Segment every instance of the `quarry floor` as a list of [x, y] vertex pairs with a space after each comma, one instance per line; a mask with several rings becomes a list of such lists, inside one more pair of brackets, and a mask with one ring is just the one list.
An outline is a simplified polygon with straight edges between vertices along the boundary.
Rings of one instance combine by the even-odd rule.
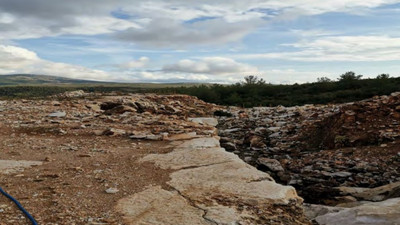
[[[13, 130], [2, 127], [0, 131], [0, 159], [5, 160], [33, 160], [42, 161], [44, 165], [32, 167], [23, 171], [15, 171], [10, 174], [2, 174], [0, 186], [21, 202], [24, 207], [33, 215], [39, 224], [122, 224], [122, 217], [114, 212], [113, 207], [119, 199], [144, 190], [146, 186], [164, 185], [169, 178], [169, 171], [154, 167], [153, 163], [138, 163], [136, 159], [151, 153], [165, 153], [170, 150], [166, 142], [158, 141], [136, 141], [120, 137], [97, 136], [89, 132], [78, 136], [71, 134], [62, 136], [21, 129]], [[16, 224], [29, 224], [20, 211], [5, 196], [0, 196], [0, 225]]]

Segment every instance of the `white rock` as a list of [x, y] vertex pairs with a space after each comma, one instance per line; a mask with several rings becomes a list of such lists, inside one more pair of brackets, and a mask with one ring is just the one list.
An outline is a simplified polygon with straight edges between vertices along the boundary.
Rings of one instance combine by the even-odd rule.
[[193, 207], [187, 200], [176, 192], [163, 190], [160, 186], [156, 186], [119, 201], [116, 207], [117, 210], [123, 214], [123, 217], [126, 224], [144, 225], [148, 225], [152, 224], [157, 225], [175, 225], [182, 224], [205, 225], [211, 224], [203, 218], [204, 211], [198, 208]]
[[371, 224], [378, 225], [400, 225], [400, 198], [394, 198], [381, 202], [367, 203], [357, 207], [345, 209], [335, 213], [330, 213], [320, 216], [315, 219], [319, 224], [328, 225], [335, 225], [339, 224], [348, 225], [366, 225]]
[[222, 148], [208, 148], [206, 149], [195, 149], [184, 151], [175, 151], [165, 154], [152, 154], [146, 156], [139, 161], [144, 162], [153, 162], [159, 167], [163, 169], [179, 169], [191, 167], [196, 167], [215, 164], [231, 162], [231, 161], [240, 160], [236, 155], [232, 153], [228, 153]]
[[19, 172], [23, 171], [24, 169], [29, 167], [42, 165], [42, 162], [38, 161], [29, 161], [21, 160], [17, 161], [13, 160], [0, 160], [0, 173], [7, 174]]
[[220, 147], [220, 144], [218, 139], [214, 137], [210, 137], [212, 138], [198, 138], [183, 142], [183, 143], [177, 146], [177, 149], [181, 149], [183, 150], [190, 149], [194, 149], [198, 148], [202, 149], [207, 148], [215, 148]]
[[120, 191], [116, 188], [108, 188], [108, 189], [104, 191], [108, 194], [114, 194]]
[[215, 118], [204, 117], [201, 117], [197, 118], [188, 118], [189, 121], [205, 125], [212, 126], [214, 127], [218, 125], [218, 120]]
[[57, 118], [65, 117], [66, 116], [66, 112], [58, 111], [60, 112], [55, 112], [48, 115], [48, 117], [59, 117]]

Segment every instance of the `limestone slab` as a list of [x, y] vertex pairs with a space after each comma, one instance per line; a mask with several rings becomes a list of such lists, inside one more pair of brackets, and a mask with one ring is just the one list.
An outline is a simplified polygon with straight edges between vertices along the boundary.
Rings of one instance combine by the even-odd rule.
[[182, 224], [205, 225], [213, 224], [203, 218], [204, 211], [191, 205], [187, 200], [176, 192], [163, 190], [160, 186], [156, 186], [119, 201], [116, 207], [117, 210], [123, 214], [125, 223], [139, 225], [173, 225]]
[[204, 138], [198, 138], [186, 141], [176, 147], [176, 150], [185, 150], [196, 149], [213, 148], [220, 147], [220, 144], [218, 139], [214, 137], [208, 137]]
[[199, 117], [195, 118], [188, 118], [189, 121], [201, 124], [210, 126], [214, 127], [218, 125], [218, 120], [216, 118], [208, 117]]
[[174, 169], [174, 170], [192, 167], [198, 167], [203, 166], [223, 163], [235, 161], [240, 160], [238, 156], [237, 156], [232, 153], [228, 153], [222, 148], [208, 148], [206, 149], [194, 149], [183, 151], [175, 151], [165, 154], [152, 154], [146, 156], [139, 161], [144, 162], [153, 162], [157, 166], [163, 169]]
[[20, 172], [29, 167], [42, 165], [42, 162], [38, 161], [28, 161], [22, 160], [18, 161], [14, 160], [0, 160], [0, 173], [7, 174]]
[[285, 186], [275, 183], [269, 175], [258, 170], [244, 163], [244, 162], [236, 161], [232, 162], [213, 165], [192, 169], [186, 169], [175, 172], [171, 174], [171, 180], [168, 184], [180, 191], [183, 194], [188, 197], [197, 201], [205, 201], [215, 196], [225, 196], [229, 198], [234, 198], [256, 200], [261, 202], [265, 201], [279, 203], [286, 203], [291, 199], [299, 199], [294, 188], [289, 186]]
[[320, 216], [315, 219], [319, 224], [330, 225], [344, 224], [349, 225], [366, 225], [370, 224], [389, 225], [400, 225], [400, 198], [394, 198], [385, 201], [379, 202], [367, 203], [357, 207], [345, 209], [335, 213], [330, 213]]

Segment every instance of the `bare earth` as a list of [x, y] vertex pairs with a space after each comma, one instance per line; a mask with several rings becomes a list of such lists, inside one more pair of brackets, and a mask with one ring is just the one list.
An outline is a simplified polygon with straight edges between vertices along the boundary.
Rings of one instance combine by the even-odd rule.
[[[31, 168], [15, 174], [3, 174], [0, 183], [2, 187], [20, 201], [28, 211], [32, 213], [40, 224], [99, 224], [103, 223], [122, 224], [121, 218], [112, 209], [118, 199], [142, 191], [146, 186], [163, 185], [169, 178], [169, 171], [156, 168], [150, 163], [138, 163], [137, 159], [147, 154], [168, 152], [169, 148], [162, 142], [134, 141], [121, 137], [96, 136], [89, 133], [76, 136], [72, 134], [61, 136], [48, 134], [42, 135], [28, 133], [20, 129], [6, 129], [2, 127], [0, 135], [0, 158], [14, 160], [32, 160], [43, 161], [44, 165]], [[0, 196], [0, 224], [27, 224], [26, 220], [13, 204], [3, 196]], [[118, 188], [118, 192], [114, 194], [107, 194], [106, 190], [110, 188]]]

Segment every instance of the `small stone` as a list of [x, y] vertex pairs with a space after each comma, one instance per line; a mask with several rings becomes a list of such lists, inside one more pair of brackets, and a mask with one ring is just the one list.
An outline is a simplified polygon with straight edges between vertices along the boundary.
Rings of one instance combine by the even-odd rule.
[[48, 115], [48, 117], [59, 117], [57, 118], [65, 117], [66, 116], [66, 112], [60, 111], [56, 112], [55, 112]]
[[51, 158], [47, 156], [48, 157], [45, 157], [44, 161], [49, 162], [53, 160]]
[[110, 128], [108, 129], [104, 131], [103, 130], [103, 135], [112, 136], [120, 136], [125, 134], [126, 133], [125, 130], [112, 128]]
[[346, 172], [342, 171], [344, 172], [339, 172], [331, 173], [331, 176], [336, 177], [348, 177], [352, 175], [352, 173], [348, 172]]
[[108, 189], [104, 191], [108, 194], [115, 194], [120, 191], [116, 188], [108, 188]]

